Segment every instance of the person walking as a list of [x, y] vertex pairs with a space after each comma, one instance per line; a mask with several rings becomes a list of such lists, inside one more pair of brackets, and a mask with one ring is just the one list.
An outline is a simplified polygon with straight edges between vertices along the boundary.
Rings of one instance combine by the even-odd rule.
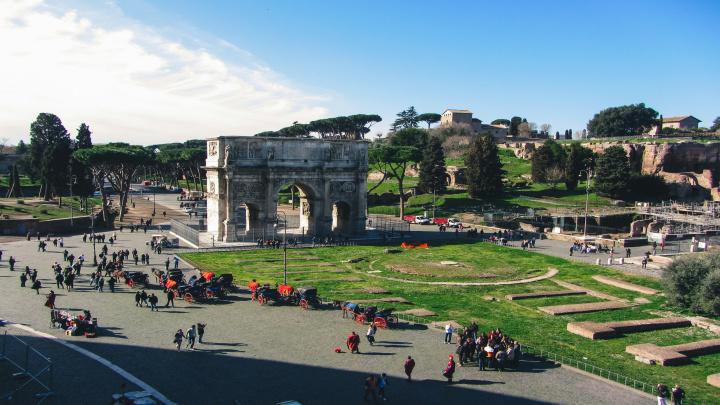
[[169, 272], [170, 261], [169, 257], [168, 257], [165, 262], [166, 273], [168, 270]]
[[56, 288], [62, 289], [64, 288], [63, 283], [63, 277], [61, 273], [57, 273], [55, 277], [56, 283]]
[[148, 304], [147, 298], [148, 300], [148, 296], [145, 290], [144, 289], [142, 290], [141, 291], [140, 297], [141, 301], [141, 306], [140, 304], [141, 308], [143, 303], [146, 307], [150, 306]]
[[20, 279], [21, 287], [25, 287], [25, 285], [27, 281], [28, 278], [25, 272], [24, 272], [20, 275]]
[[171, 304], [174, 309], [174, 292], [170, 289], [168, 289], [166, 294], [167, 300], [167, 302], [165, 306], [167, 309]]
[[658, 384], [656, 387], [658, 405], [667, 405], [667, 403], [666, 399], [669, 395], [668, 389], [666, 385], [662, 384]]
[[148, 298], [148, 300], [150, 304], [151, 311], [158, 311], [157, 306], [158, 301], [158, 297], [153, 293], [152, 292]]
[[387, 385], [387, 377], [386, 373], [382, 373], [380, 377], [378, 379], [378, 394], [383, 401], [386, 401], [387, 399], [385, 395], [385, 389]]
[[369, 343], [372, 347], [375, 341], [375, 334], [377, 331], [377, 327], [373, 321], [369, 326], [366, 335], [368, 343]]
[[14, 267], [16, 262], [16, 259], [12, 256], [11, 255], [8, 261], [10, 270], [10, 271], [14, 271]]
[[111, 293], [114, 293], [115, 291], [114, 286], [115, 288], [116, 281], [115, 277], [110, 277], [108, 281], [108, 283]]
[[368, 395], [372, 396], [374, 402], [377, 402], [376, 388], [377, 386], [377, 379], [375, 375], [371, 375], [366, 377], [364, 383], [364, 394], [363, 399], [366, 403], [368, 399]]
[[683, 402], [685, 397], [685, 393], [683, 389], [682, 389], [680, 385], [676, 384], [672, 390], [672, 400], [674, 405], [682, 405]]
[[360, 353], [359, 350], [360, 337], [356, 333], [354, 330], [348, 337], [346, 341], [346, 344], [351, 353]]
[[445, 344], [451, 344], [452, 336], [454, 329], [452, 325], [448, 323], [448, 324], [445, 325], [445, 335], [444, 340]]
[[97, 283], [98, 287], [97, 288], [98, 292], [102, 293], [105, 281], [104, 277], [100, 276], [99, 275]]
[[55, 307], [55, 303], [56, 295], [52, 289], [48, 295], [47, 294], [47, 299], [45, 305], [47, 307], [51, 309], [54, 309]]
[[188, 347], [192, 350], [194, 350], [194, 348], [196, 333], [195, 325], [194, 324], [187, 330], [185, 338], [187, 339], [186, 348]]
[[176, 256], [174, 259], [174, 269], [177, 270], [179, 266], [179, 258]]
[[407, 377], [407, 382], [412, 382], [411, 378], [413, 370], [415, 366], [415, 362], [413, 358], [409, 355], [406, 360], [404, 364], [404, 370]]
[[443, 371], [443, 376], [448, 379], [447, 380], [448, 383], [452, 383], [453, 377], [455, 370], [456, 364], [454, 358], [455, 357], [451, 354], [448, 356], [449, 360], [446, 367]]
[[174, 338], [173, 342], [176, 346], [178, 352], [179, 351], [181, 347], [183, 338], [184, 336], [183, 331], [180, 329], [178, 329], [174, 336]]
[[198, 322], [197, 325], [198, 343], [203, 343], [203, 338], [205, 331], [206, 324]]
[[42, 289], [42, 285], [40, 280], [34, 280], [31, 288], [37, 291], [36, 292], [39, 296], [39, 291], [41, 287]]

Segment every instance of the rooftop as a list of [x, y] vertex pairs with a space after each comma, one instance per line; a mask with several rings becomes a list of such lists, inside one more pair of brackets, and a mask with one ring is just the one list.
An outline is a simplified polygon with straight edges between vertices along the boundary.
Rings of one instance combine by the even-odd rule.
[[698, 123], [702, 121], [691, 115], [683, 115], [681, 116], [680, 116], [663, 117], [663, 121], [664, 123], [669, 122], [679, 122], [684, 120], [688, 118], [692, 118], [698, 121]]
[[446, 109], [445, 112], [460, 113], [468, 113], [472, 114], [472, 112], [468, 110], [462, 109]]

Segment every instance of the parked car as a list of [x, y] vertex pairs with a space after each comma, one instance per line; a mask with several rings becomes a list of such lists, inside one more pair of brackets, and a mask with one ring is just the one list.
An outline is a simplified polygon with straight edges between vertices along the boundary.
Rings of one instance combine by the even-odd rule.
[[416, 216], [413, 222], [416, 224], [427, 225], [431, 222], [429, 218], [425, 216], [419, 215], [417, 216]]
[[460, 227], [462, 224], [462, 222], [456, 218], [450, 218], [447, 223], [448, 226], [454, 228]]

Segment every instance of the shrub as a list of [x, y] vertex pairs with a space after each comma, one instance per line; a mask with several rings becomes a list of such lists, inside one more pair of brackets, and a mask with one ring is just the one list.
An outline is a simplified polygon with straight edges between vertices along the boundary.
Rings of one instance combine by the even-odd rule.
[[665, 179], [657, 175], [642, 174], [644, 175], [636, 175], [631, 178], [628, 184], [629, 193], [626, 198], [647, 201], [657, 201], [666, 198], [669, 192], [669, 189]]
[[720, 254], [714, 253], [707, 255], [697, 255], [681, 257], [674, 261], [665, 271], [663, 277], [667, 297], [670, 304], [689, 309], [694, 312], [715, 315], [720, 315]]
[[20, 207], [13, 207], [13, 210], [16, 212], [24, 212], [24, 210]]

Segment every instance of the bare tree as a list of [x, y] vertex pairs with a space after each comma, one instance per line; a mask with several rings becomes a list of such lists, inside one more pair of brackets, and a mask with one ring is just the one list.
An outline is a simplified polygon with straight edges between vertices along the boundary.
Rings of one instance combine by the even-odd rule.
[[552, 127], [552, 125], [547, 123], [545, 123], [540, 126], [541, 131], [545, 134], [549, 134], [550, 130]]
[[552, 166], [545, 170], [545, 174], [546, 182], [550, 184], [552, 189], [556, 189], [558, 183], [563, 182], [565, 178], [565, 174], [563, 169], [559, 166], [555, 165], [557, 166]]

